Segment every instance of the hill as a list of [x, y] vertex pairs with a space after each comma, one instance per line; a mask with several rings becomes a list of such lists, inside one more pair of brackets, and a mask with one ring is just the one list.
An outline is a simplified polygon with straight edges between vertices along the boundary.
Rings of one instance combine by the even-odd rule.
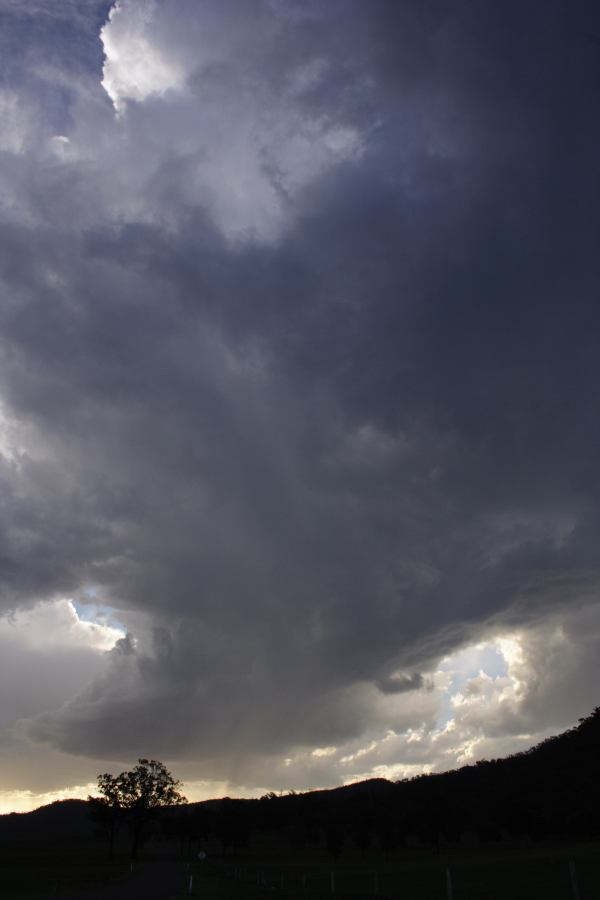
[[[350, 840], [363, 851], [374, 842], [387, 851], [411, 841], [433, 844], [464, 839], [467, 835], [480, 840], [559, 838], [583, 838], [597, 835], [600, 831], [600, 707], [570, 730], [547, 740], [527, 751], [502, 759], [483, 761], [448, 772], [426, 775], [394, 783], [380, 778], [332, 789], [279, 796], [272, 793], [259, 800], [236, 800], [228, 798], [191, 804], [164, 812], [161, 830], [185, 842], [217, 840], [225, 853], [243, 846], [255, 831], [283, 834], [295, 845], [324, 843], [334, 855]], [[93, 836], [94, 830], [86, 801], [65, 800], [28, 813], [0, 815], [0, 840], [58, 839]]]
[[46, 839], [50, 837], [57, 840], [72, 839], [83, 837], [93, 837], [94, 829], [89, 816], [88, 802], [84, 800], [62, 800], [26, 813], [13, 813], [0, 815], [0, 840], [13, 840], [17, 841]]

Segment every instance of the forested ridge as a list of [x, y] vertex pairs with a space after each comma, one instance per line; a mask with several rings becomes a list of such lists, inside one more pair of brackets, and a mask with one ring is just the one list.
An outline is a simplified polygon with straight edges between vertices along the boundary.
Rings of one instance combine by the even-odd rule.
[[[424, 775], [394, 783], [379, 778], [332, 789], [279, 795], [273, 793], [251, 800], [223, 798], [166, 809], [157, 812], [154, 833], [181, 841], [182, 848], [213, 844], [225, 855], [235, 855], [259, 832], [283, 835], [294, 846], [324, 845], [334, 857], [346, 852], [367, 854], [372, 846], [391, 851], [416, 842], [433, 846], [465, 839], [485, 841], [556, 838], [584, 839], [600, 833], [600, 706], [571, 729], [528, 750], [505, 758], [482, 761], [446, 773]], [[61, 801], [29, 813], [0, 816], [0, 839], [89, 836], [98, 828], [86, 801]]]

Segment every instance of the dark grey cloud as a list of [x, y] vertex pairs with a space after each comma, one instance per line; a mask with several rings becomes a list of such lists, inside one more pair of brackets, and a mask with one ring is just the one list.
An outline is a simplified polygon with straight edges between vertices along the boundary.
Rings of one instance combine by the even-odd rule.
[[424, 680], [421, 673], [414, 673], [411, 675], [404, 674], [404, 675], [385, 678], [378, 681], [377, 686], [382, 693], [387, 694], [394, 694], [421, 688], [424, 686]]
[[[30, 7], [34, 27], [10, 3], [0, 9], [14, 24], [16, 46], [33, 33], [38, 54], [79, 88], [62, 93], [60, 122], [38, 117], [38, 89], [7, 72], [5, 81], [29, 102], [2, 157], [0, 260], [2, 289], [0, 365], [8, 447], [2, 461], [2, 601], [6, 609], [94, 586], [136, 637], [112, 650], [106, 671], [68, 704], [32, 721], [29, 734], [88, 757], [134, 754], [149, 740], [164, 757], [236, 758], [353, 740], [394, 715], [373, 699], [422, 688], [435, 661], [488, 625], [526, 623], [597, 597], [597, 384], [598, 98], [600, 59], [585, 33], [597, 27], [592, 6], [407, 3], [250, 4], [265, 27], [255, 28], [246, 4], [130, 3], [116, 11], [104, 34], [105, 80], [119, 115], [100, 86], [102, 49], [97, 37], [107, 6], [95, 3], [55, 18], [40, 4]], [[126, 54], [138, 37], [154, 50], [155, 67], [116, 66], [111, 40]], [[70, 57], [67, 38], [74, 27], [85, 36]]]

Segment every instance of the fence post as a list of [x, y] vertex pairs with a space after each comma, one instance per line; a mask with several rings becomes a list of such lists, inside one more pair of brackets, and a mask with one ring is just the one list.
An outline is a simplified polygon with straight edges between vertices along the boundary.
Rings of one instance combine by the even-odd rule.
[[330, 873], [330, 891], [332, 894], [335, 893], [335, 874], [333, 870]]
[[452, 879], [451, 872], [449, 866], [446, 869], [446, 876], [447, 896], [447, 900], [453, 900], [453, 892]]
[[570, 879], [574, 900], [580, 900], [580, 896], [577, 877], [576, 869], [574, 861], [570, 860], [569, 865]]
[[379, 883], [378, 874], [379, 873], [375, 872], [373, 877], [374, 893], [376, 897], [379, 893]]
[[192, 894], [193, 884], [193, 875], [190, 875], [189, 877], [188, 894], [190, 895]]

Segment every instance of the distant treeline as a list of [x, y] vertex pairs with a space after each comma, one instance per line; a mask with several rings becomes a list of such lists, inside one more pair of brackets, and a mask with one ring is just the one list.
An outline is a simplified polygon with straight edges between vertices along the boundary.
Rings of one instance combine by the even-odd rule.
[[377, 779], [329, 790], [279, 796], [272, 793], [258, 800], [221, 800], [189, 805], [174, 812], [167, 827], [178, 832], [182, 842], [218, 838], [225, 854], [233, 854], [247, 843], [253, 831], [268, 831], [286, 835], [293, 846], [325, 845], [334, 857], [346, 851], [365, 854], [375, 845], [386, 853], [416, 841], [436, 847], [441, 843], [473, 838], [482, 841], [557, 838], [587, 838], [600, 834], [600, 707], [571, 730], [548, 739], [531, 749], [505, 758], [484, 761], [446, 773], [425, 775], [395, 783]]
[[[441, 843], [475, 839], [483, 841], [556, 838], [576, 839], [594, 837], [600, 833], [600, 707], [572, 729], [529, 750], [503, 759], [484, 761], [446, 773], [426, 775], [394, 783], [379, 778], [330, 790], [281, 795], [269, 794], [257, 800], [219, 799], [158, 810], [151, 829], [156, 834], [179, 841], [183, 853], [212, 843], [225, 856], [236, 856], [258, 833], [276, 833], [296, 848], [325, 847], [334, 858], [348, 852], [367, 855], [372, 847], [389, 853], [415, 841], [437, 848]], [[86, 801], [64, 801], [28, 814], [0, 816], [0, 839], [68, 835], [70, 830], [82, 835], [94, 826]]]

